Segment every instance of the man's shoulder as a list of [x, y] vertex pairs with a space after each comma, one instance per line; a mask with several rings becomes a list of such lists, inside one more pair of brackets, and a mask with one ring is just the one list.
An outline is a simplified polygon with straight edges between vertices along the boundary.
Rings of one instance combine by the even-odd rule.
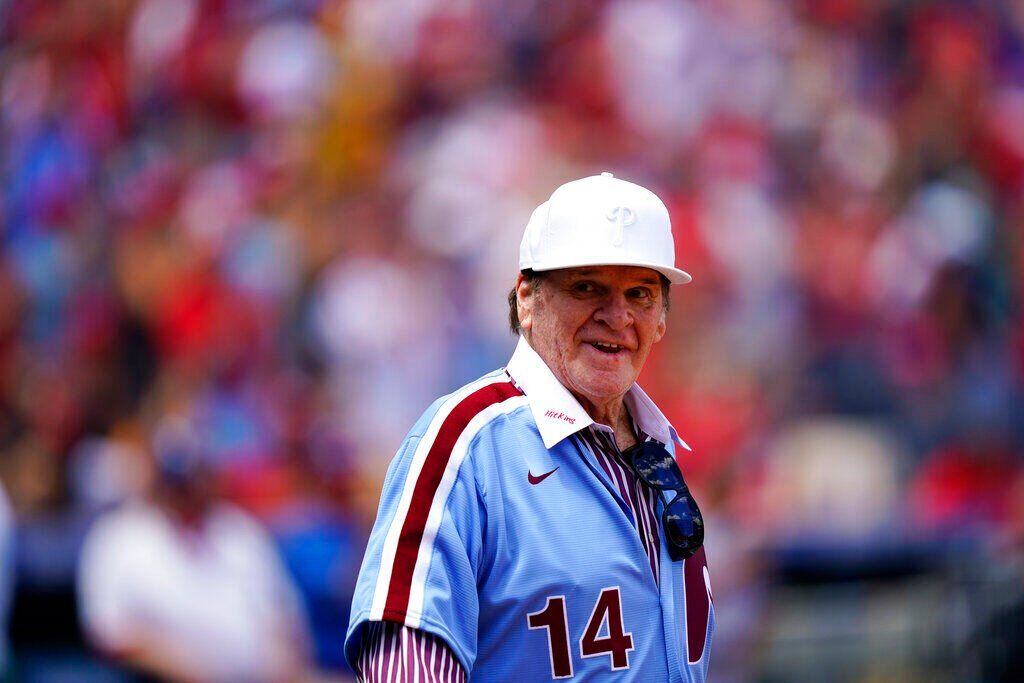
[[502, 368], [485, 375], [435, 400], [414, 425], [407, 438], [434, 441], [462, 437], [466, 430], [478, 431], [486, 425], [492, 423], [500, 417], [514, 412], [526, 404], [526, 397]]
[[499, 447], [509, 439], [521, 437], [523, 430], [533, 428], [533, 418], [525, 395], [503, 369], [487, 374], [436, 400], [421, 417], [409, 432], [397, 457], [398, 462], [417, 463], [447, 462], [452, 455], [459, 464], [471, 453], [476, 453], [471, 460], [478, 461], [480, 452]]

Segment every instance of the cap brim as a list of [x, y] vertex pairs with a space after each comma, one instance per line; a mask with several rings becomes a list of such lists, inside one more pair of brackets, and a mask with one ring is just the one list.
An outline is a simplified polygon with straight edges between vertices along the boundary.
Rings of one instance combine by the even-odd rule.
[[589, 261], [584, 263], [576, 263], [552, 265], [537, 264], [526, 266], [521, 266], [521, 270], [527, 268], [537, 271], [549, 271], [561, 269], [594, 266], [628, 266], [648, 268], [656, 271], [665, 276], [671, 284], [686, 284], [692, 281], [691, 275], [684, 271], [675, 268], [671, 268], [661, 265], [644, 262], [620, 260], [622, 261], [608, 262], [604, 261], [598, 262]]

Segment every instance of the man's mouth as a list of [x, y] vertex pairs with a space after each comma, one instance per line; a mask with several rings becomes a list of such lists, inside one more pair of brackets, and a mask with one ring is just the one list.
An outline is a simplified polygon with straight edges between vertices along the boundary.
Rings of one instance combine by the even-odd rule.
[[625, 347], [614, 343], [598, 342], [587, 342], [594, 348], [603, 353], [613, 355], [625, 351]]

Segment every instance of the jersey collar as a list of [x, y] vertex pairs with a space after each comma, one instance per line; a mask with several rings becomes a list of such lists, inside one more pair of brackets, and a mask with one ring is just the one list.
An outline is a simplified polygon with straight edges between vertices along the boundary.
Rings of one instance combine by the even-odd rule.
[[[521, 336], [516, 349], [506, 368], [507, 373], [525, 394], [544, 444], [549, 449], [567, 437], [592, 425], [594, 421], [571, 393], [561, 384], [541, 357], [534, 351], [525, 338]], [[623, 398], [627, 408], [641, 430], [664, 444], [674, 441], [687, 450], [692, 449], [680, 439], [676, 431], [655, 404], [635, 382]]]

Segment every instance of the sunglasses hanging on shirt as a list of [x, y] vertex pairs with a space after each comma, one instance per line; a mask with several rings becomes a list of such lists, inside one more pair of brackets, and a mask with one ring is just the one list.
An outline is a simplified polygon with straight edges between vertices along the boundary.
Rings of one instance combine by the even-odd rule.
[[704, 523], [701, 513], [684, 480], [681, 472], [672, 454], [658, 442], [646, 440], [623, 452], [623, 458], [639, 478], [654, 489], [677, 492], [675, 496], [665, 507], [662, 516], [662, 524], [670, 555], [676, 561], [689, 558], [702, 546], [704, 538]]

